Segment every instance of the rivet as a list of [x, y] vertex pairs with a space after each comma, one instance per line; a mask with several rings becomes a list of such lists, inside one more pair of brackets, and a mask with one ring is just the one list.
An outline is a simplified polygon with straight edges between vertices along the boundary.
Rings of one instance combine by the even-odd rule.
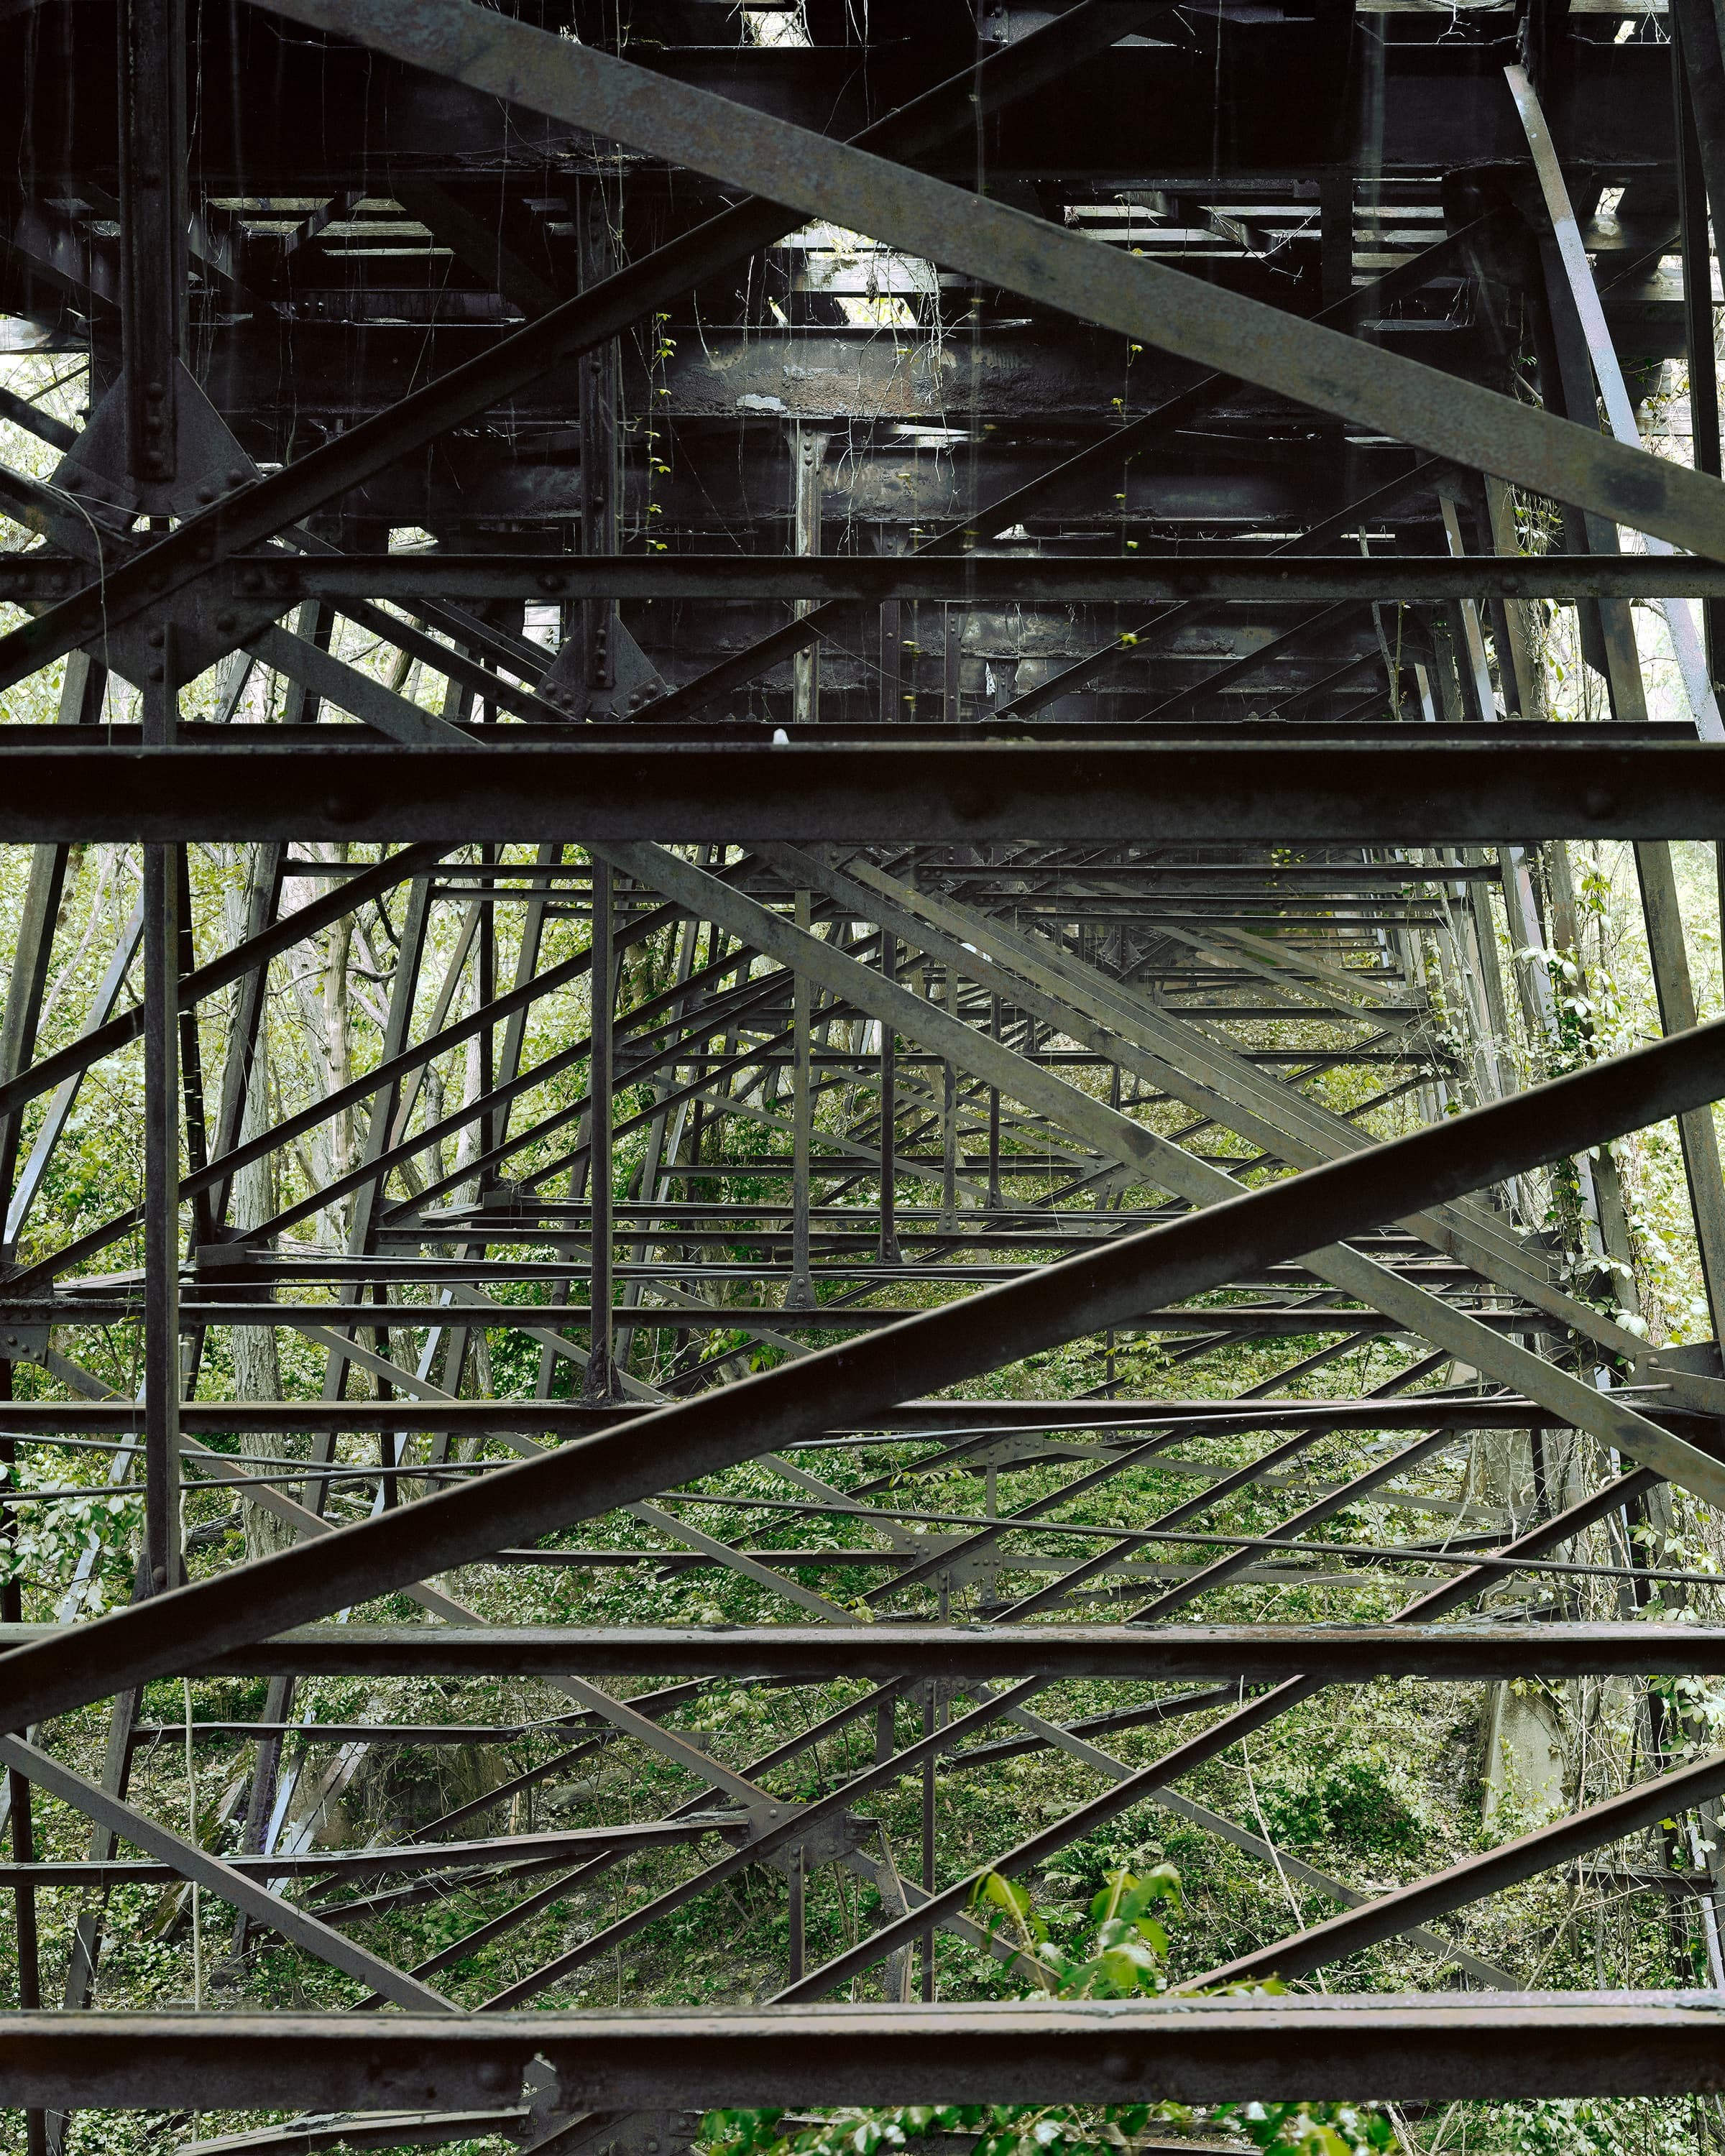
[[236, 488], [247, 483], [248, 475], [244, 470], [237, 468], [229, 470], [226, 476], [229, 486]]
[[147, 669], [147, 679], [152, 682], [160, 682], [165, 680], [165, 667], [162, 662], [157, 661], [151, 664]]
[[207, 482], [198, 487], [196, 491], [196, 497], [198, 501], [208, 504], [215, 501], [217, 490], [214, 486]]
[[264, 587], [264, 578], [261, 571], [254, 568], [244, 571], [239, 578], [240, 588], [249, 593], [260, 592]]
[[150, 629], [146, 636], [146, 642], [151, 648], [159, 649], [165, 644], [165, 630], [158, 625]]
[[237, 626], [237, 618], [231, 611], [224, 611], [216, 617], [215, 624], [218, 629], [225, 634], [233, 632]]

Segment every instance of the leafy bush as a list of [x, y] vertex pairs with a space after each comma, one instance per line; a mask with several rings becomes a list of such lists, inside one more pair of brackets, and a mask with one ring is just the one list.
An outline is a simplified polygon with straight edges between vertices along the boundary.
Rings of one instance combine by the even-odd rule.
[[[1194, 2108], [1172, 2101], [1104, 2106], [933, 2105], [838, 2109], [786, 2130], [784, 2112], [773, 2108], [715, 2110], [702, 2122], [704, 2156], [877, 2156], [935, 2133], [977, 2136], [971, 2156], [1127, 2156], [1157, 2126], [1189, 2129], [1202, 2122]], [[1066, 1999], [1135, 1997], [1165, 1991], [1168, 1936], [1164, 1922], [1181, 1907], [1180, 1877], [1173, 1866], [1163, 1862], [1142, 1876], [1123, 1870], [1111, 1873], [1088, 1907], [1088, 1922], [1064, 1941], [1020, 1884], [992, 1872], [981, 1881], [972, 1906], [993, 1938], [1013, 1948], [1045, 1995]], [[1209, 2118], [1243, 2132], [1266, 2156], [1394, 2156], [1397, 2145], [1389, 2119], [1372, 2104], [1255, 2102], [1216, 2107]], [[1272, 1994], [1283, 1986], [1228, 1988]]]
[[1276, 1838], [1298, 1849], [1328, 1843], [1367, 1856], [1415, 1855], [1425, 1845], [1428, 1828], [1400, 1784], [1399, 1773], [1382, 1752], [1375, 1750], [1332, 1763], [1263, 1795], [1265, 1818]]

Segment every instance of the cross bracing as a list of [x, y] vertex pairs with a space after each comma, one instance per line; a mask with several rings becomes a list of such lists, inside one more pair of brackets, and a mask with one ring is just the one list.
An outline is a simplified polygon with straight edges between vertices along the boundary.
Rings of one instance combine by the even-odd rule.
[[[28, 2155], [111, 2146], [140, 2111], [184, 2147], [685, 2150], [711, 2106], [1382, 2095], [1400, 2099], [1711, 2097], [1718, 2086], [1721, 1565], [1725, 1257], [1711, 851], [1725, 836], [1716, 660], [1725, 581], [1710, 216], [1725, 210], [1725, 59], [1706, 7], [1303, 5], [648, 7], [33, 0], [0, 13], [16, 170], [0, 210], [8, 987], [0, 1032], [5, 1897], [14, 1919], [0, 2097]], [[976, 1909], [990, 1871], [1048, 1892], [1163, 1836], [1192, 1897], [1178, 1983], [1292, 1981], [1289, 2000], [1024, 2001], [1025, 1959]], [[1346, 1856], [1251, 1779], [1277, 1743], [1354, 1761], [1393, 1692], [1413, 1750], [1448, 1716], [1470, 1735], [1391, 1854]], [[1612, 1015], [1611, 875], [1647, 979], [1647, 1017]], [[1384, 1819], [1412, 1769], [1377, 1756]]]

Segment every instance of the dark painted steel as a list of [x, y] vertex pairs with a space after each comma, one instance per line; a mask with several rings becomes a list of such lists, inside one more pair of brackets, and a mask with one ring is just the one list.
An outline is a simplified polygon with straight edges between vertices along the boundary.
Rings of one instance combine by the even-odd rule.
[[1558, 838], [1725, 837], [1725, 745], [1594, 743], [1566, 726], [1547, 740], [1287, 739], [1099, 747], [1067, 739], [861, 747], [822, 742], [611, 746], [404, 747], [42, 747], [38, 734], [0, 750], [0, 844], [136, 841], [170, 832], [196, 840], [518, 841], [735, 843], [803, 838], [812, 826], [865, 839], [975, 843], [999, 838], [1183, 843], [1491, 844]]
[[[104, 1620], [0, 1662], [0, 1722], [14, 1729], [180, 1666], [189, 1646], [223, 1652], [582, 1518], [814, 1434], [841, 1412], [855, 1419], [1117, 1321], [1156, 1291], [1187, 1296], [1219, 1286], [1256, 1265], [1317, 1248], [1384, 1218], [1418, 1211], [1717, 1097], [1724, 1021], [1533, 1089], [1524, 1094], [1045, 1269], [1040, 1274], [777, 1369], [504, 1471], [479, 1486], [433, 1498]], [[1620, 1418], [1623, 1450], [1687, 1487], [1725, 1486], [1725, 1469], [1694, 1449], [1609, 1402], [1603, 1412]]]
[[110, 2107], [421, 2109], [515, 2101], [535, 2060], [549, 2061], [562, 2110], [717, 2105], [1279, 2100], [1364, 2082], [1388, 2098], [1435, 2100], [1714, 2093], [1725, 2087], [1721, 1994], [1702, 1992], [1491, 1994], [1489, 1998], [1348, 1995], [1322, 1998], [1007, 2003], [921, 2010], [867, 2004], [640, 2015], [606, 2009], [452, 2019], [408, 2016], [13, 2015], [0, 2017], [0, 2071], [15, 2102]]

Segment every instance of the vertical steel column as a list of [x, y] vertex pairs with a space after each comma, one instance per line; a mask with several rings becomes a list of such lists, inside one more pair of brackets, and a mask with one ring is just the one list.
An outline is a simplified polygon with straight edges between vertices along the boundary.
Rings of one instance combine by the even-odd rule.
[[1326, 311], [1350, 299], [1353, 287], [1353, 178], [1351, 172], [1334, 174], [1320, 181], [1320, 239], [1322, 303]]
[[588, 1399], [607, 1401], [614, 1396], [612, 1312], [613, 1301], [613, 1080], [615, 980], [613, 875], [608, 862], [593, 857], [590, 988], [591, 1005], [589, 1068], [589, 1185], [591, 1221], [589, 1358], [584, 1389]]
[[788, 1973], [790, 1984], [799, 1982], [804, 1972], [806, 1948], [806, 1871], [804, 1846], [799, 1844], [788, 1853]]
[[[812, 1016], [811, 984], [806, 973], [798, 968], [793, 975], [793, 1039], [792, 1277], [786, 1297], [786, 1308], [809, 1309], [815, 1304], [810, 1269], [811, 1152], [813, 1108], [811, 1048]], [[794, 918], [798, 927], [807, 933], [812, 920], [810, 892], [800, 889], [795, 895]]]
[[[998, 1209], [1003, 1203], [1000, 1178], [1001, 1096], [998, 1086], [988, 1087], [988, 1207]], [[1002, 1005], [999, 993], [990, 993], [990, 1036], [996, 1043], [1002, 1040]]]
[[[924, 1761], [922, 1771], [921, 1868], [922, 1886], [927, 1892], [933, 1893], [937, 1882], [936, 1858], [937, 1775], [935, 1758], [932, 1756]], [[920, 1936], [921, 1989], [924, 2002], [933, 2003], [937, 1995], [936, 1950], [937, 1933], [932, 1925]], [[938, 1681], [929, 1679], [923, 1687], [922, 1736], [930, 1737], [945, 1721], [944, 1703], [940, 1700]], [[949, 1616], [948, 1595], [943, 1582], [940, 1593], [940, 1620], [945, 1623]]]
[[[128, 460], [133, 479], [156, 499], [177, 478], [177, 383], [186, 305], [185, 0], [123, 0], [118, 14], [122, 344]], [[173, 846], [146, 845], [143, 870], [145, 1122], [145, 1592], [162, 1593], [180, 1579], [178, 1419], [180, 1371], [178, 1325], [179, 1204], [177, 984], [181, 867]], [[147, 660], [141, 699], [142, 739], [147, 747], [171, 743], [177, 716], [178, 669], [173, 624], [160, 619], [146, 631]]]
[[151, 487], [171, 484], [177, 475], [177, 369], [182, 348], [187, 288], [186, 140], [186, 21], [184, 0], [122, 0], [119, 15], [119, 63], [122, 336], [128, 460], [133, 476]]
[[[18, 1974], [18, 2007], [24, 2011], [39, 2008], [41, 2002], [39, 1951], [35, 1889], [28, 1879], [18, 1879], [13, 1894]], [[8, 1768], [8, 1780], [13, 1861], [24, 1866], [35, 1862], [30, 1784], [16, 1768]], [[22, 1578], [10, 1568], [0, 1589], [0, 1617], [10, 1624], [23, 1621]], [[33, 2108], [25, 2112], [26, 2156], [45, 2156], [47, 2147], [47, 2114]], [[14, 1440], [0, 1436], [0, 1471], [9, 1476], [16, 1457]], [[0, 1359], [0, 1401], [12, 1398], [13, 1363]], [[8, 1512], [3, 1530], [8, 1540], [16, 1534], [16, 1516]]]
[[[1697, 469], [1717, 476], [1721, 474], [1721, 422], [1716, 358], [1712, 265], [1706, 175], [1697, 122], [1695, 77], [1688, 61], [1681, 9], [1671, 16], [1681, 263], [1693, 460]], [[1708, 670], [1716, 680], [1725, 660], [1725, 603], [1708, 598], [1701, 606]]]
[[[196, 1175], [208, 1165], [208, 1132], [200, 1042], [195, 1004], [188, 1002], [178, 1009], [177, 1020], [187, 1171]], [[181, 976], [194, 971], [196, 962], [193, 931], [187, 850], [182, 845], [175, 849], [178, 904], [177, 967]], [[194, 1237], [198, 1244], [213, 1240], [213, 1222], [206, 1191], [193, 1201]]]
[[[1693, 458], [1697, 469], [1717, 475], [1722, 471], [1720, 410], [1717, 368], [1709, 207], [1714, 234], [1725, 230], [1725, 54], [1722, 54], [1717, 14], [1707, 0], [1676, 0], [1671, 15], [1676, 128], [1681, 233]], [[1716, 680], [1725, 660], [1725, 602], [1704, 600], [1702, 608], [1708, 670]], [[1722, 917], [1725, 919], [1725, 844], [1716, 844], [1716, 864]]]
[[[823, 472], [829, 435], [827, 431], [798, 425], [793, 429], [793, 552], [798, 556], [818, 555], [821, 550]], [[816, 642], [798, 651], [793, 658], [793, 720], [800, 725], [817, 722], [819, 714], [819, 645]], [[816, 601], [798, 600], [793, 603], [793, 618], [801, 619], [815, 610]]]
[[[1695, 1027], [1697, 1018], [1670, 845], [1662, 840], [1637, 843], [1635, 850], [1652, 971], [1663, 1032], [1667, 1035]], [[1712, 1111], [1708, 1107], [1678, 1117], [1679, 1132], [1700, 1259], [1716, 1340], [1725, 1340], [1725, 1184]]]
[[905, 716], [901, 705], [903, 646], [901, 602], [892, 599], [882, 602], [879, 616], [879, 652], [880, 657], [879, 715], [882, 723], [896, 723]]
[[[957, 1065], [947, 1059], [942, 1068], [942, 1183], [941, 1223], [943, 1229], [956, 1230], [957, 1224], [957, 1174], [958, 1115]], [[950, 965], [945, 973], [945, 1000], [947, 1014], [957, 1021], [959, 1015], [957, 978]]]
[[[880, 1023], [880, 1205], [879, 1261], [883, 1265], [897, 1265], [901, 1260], [896, 1224], [896, 1034], [891, 1021], [883, 1018]], [[886, 980], [896, 981], [898, 965], [898, 947], [896, 936], [883, 927], [880, 932], [879, 955], [880, 969]]]
[[[180, 1581], [179, 1486], [179, 1070], [177, 959], [180, 907], [178, 849], [155, 843], [144, 849], [145, 1271], [145, 1354], [146, 1576], [148, 1592], [162, 1593]], [[151, 724], [151, 700], [146, 698], [146, 744], [163, 745], [172, 737], [166, 724]], [[157, 705], [157, 720], [165, 719], [167, 706]]]
[[[619, 456], [616, 421], [619, 369], [617, 345], [614, 340], [586, 353], [578, 361], [578, 420], [581, 476], [580, 547], [584, 554], [614, 554], [618, 546]], [[587, 706], [608, 696], [615, 682], [615, 600], [592, 598], [580, 603], [578, 609], [582, 681]], [[609, 218], [600, 179], [583, 178], [575, 182], [579, 277], [583, 291], [601, 281], [615, 268]]]
[[1712, 0], [1673, 0], [1670, 20], [1678, 47], [1673, 51], [1678, 73], [1686, 89], [1697, 158], [1716, 231], [1725, 231], [1725, 50], [1722, 50], [1720, 21]]

